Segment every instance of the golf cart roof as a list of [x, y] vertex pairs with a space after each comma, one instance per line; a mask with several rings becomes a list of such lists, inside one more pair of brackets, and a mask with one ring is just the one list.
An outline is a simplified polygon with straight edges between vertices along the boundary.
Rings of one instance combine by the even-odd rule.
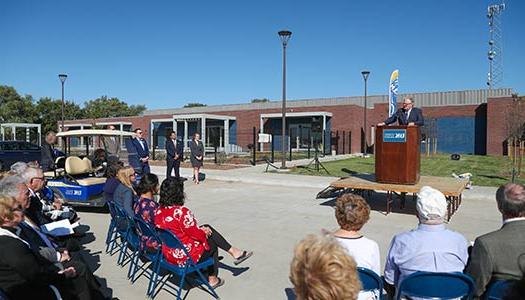
[[60, 132], [55, 135], [58, 137], [62, 137], [83, 136], [132, 136], [135, 134], [132, 132], [122, 131], [118, 130], [96, 129], [85, 129], [81, 130], [69, 130], [64, 132]]

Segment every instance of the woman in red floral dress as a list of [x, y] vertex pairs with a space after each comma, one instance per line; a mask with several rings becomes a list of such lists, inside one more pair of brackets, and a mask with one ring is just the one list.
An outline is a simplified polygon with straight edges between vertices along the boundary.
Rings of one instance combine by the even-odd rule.
[[[160, 207], [156, 210], [155, 217], [155, 223], [158, 228], [168, 230], [175, 234], [184, 245], [194, 262], [202, 262], [212, 257], [214, 262], [212, 266], [207, 270], [209, 283], [214, 288], [224, 285], [224, 280], [218, 277], [218, 248], [228, 252], [234, 259], [234, 264], [237, 265], [249, 258], [254, 252], [244, 251], [232, 246], [227, 242], [225, 238], [212, 227], [210, 225], [198, 226], [197, 221], [193, 214], [184, 204], [185, 196], [183, 190], [183, 183], [175, 178], [168, 178], [162, 182], [160, 190]], [[182, 266], [186, 263], [187, 257], [182, 249], [171, 249], [162, 244], [162, 251], [165, 258], [170, 262]]]

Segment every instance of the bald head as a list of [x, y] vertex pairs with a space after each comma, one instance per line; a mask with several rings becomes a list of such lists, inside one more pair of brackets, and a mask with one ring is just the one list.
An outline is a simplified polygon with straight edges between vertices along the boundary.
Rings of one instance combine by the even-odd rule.
[[513, 183], [509, 183], [502, 186], [498, 189], [496, 193], [496, 197], [498, 208], [502, 214], [505, 219], [520, 217], [525, 217], [525, 187], [522, 185]]

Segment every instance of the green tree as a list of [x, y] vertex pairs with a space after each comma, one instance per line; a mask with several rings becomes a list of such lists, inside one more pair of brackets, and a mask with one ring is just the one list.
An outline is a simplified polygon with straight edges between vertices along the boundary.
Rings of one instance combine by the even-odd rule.
[[132, 116], [136, 116], [140, 114], [145, 111], [146, 107], [143, 105], [131, 105], [131, 106], [115, 97], [109, 98], [107, 96], [103, 96], [96, 99], [92, 100], [86, 102], [83, 109], [85, 118], [96, 118], [117, 117]]
[[189, 103], [185, 105], [184, 104], [184, 108], [199, 107], [203, 107], [208, 105], [200, 103], [195, 102], [191, 102]]
[[[43, 133], [47, 132], [51, 130], [56, 131], [59, 129], [57, 124], [61, 121], [62, 103], [60, 99], [52, 99], [48, 97], [42, 97], [36, 104], [35, 109], [38, 117], [42, 126], [42, 131]], [[83, 111], [80, 106], [71, 101], [65, 101], [64, 110], [65, 120], [83, 119]]]
[[13, 87], [5, 86], [0, 86], [0, 123], [5, 123], [10, 122], [17, 123], [31, 123], [37, 121], [37, 117], [35, 115], [35, 108], [33, 104], [33, 100], [32, 96], [28, 95], [24, 96], [20, 96], [17, 92]]
[[252, 99], [251, 102], [252, 103], [263, 103], [270, 102], [270, 100], [266, 98], [254, 98], [256, 99]]

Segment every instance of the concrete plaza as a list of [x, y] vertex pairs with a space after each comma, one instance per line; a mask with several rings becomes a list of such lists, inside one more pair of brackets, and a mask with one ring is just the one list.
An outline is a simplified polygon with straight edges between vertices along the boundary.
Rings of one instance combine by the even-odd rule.
[[[236, 268], [227, 253], [220, 253], [225, 257], [221, 262], [220, 276], [226, 280], [226, 284], [216, 290], [222, 299], [289, 299], [291, 284], [289, 280], [289, 266], [295, 244], [308, 233], [320, 233], [322, 228], [331, 230], [337, 228], [331, 201], [315, 199], [316, 194], [334, 178], [264, 173], [261, 167], [222, 171], [204, 170], [208, 178], [200, 185], [186, 183], [187, 206], [195, 212], [200, 224], [209, 223], [222, 233], [233, 245], [254, 251], [254, 256]], [[110, 256], [104, 253], [106, 232], [109, 221], [109, 214], [90, 212], [81, 212], [82, 222], [90, 226], [94, 237], [85, 246], [91, 252], [96, 275], [103, 279], [113, 295], [122, 299], [144, 299], [148, 281], [145, 275], [132, 284], [126, 279], [127, 269], [116, 265], [116, 255]], [[500, 228], [501, 222], [494, 199], [495, 189], [476, 187], [465, 192], [463, 202], [458, 211], [447, 226], [461, 233], [472, 242], [478, 235]], [[414, 228], [417, 223], [414, 213], [414, 203], [408, 200], [406, 210], [399, 210], [399, 203], [395, 204], [394, 213], [383, 215], [384, 205], [383, 196], [377, 193], [371, 203], [373, 209], [370, 220], [362, 230], [366, 236], [377, 241], [380, 246], [382, 265], [392, 236], [396, 233]], [[212, 299], [214, 297], [195, 287], [189, 293], [186, 299]], [[168, 288], [159, 293], [156, 299], [173, 299]], [[155, 167], [152, 171], [162, 176], [165, 168]], [[191, 170], [183, 170], [183, 175], [189, 175]]]

